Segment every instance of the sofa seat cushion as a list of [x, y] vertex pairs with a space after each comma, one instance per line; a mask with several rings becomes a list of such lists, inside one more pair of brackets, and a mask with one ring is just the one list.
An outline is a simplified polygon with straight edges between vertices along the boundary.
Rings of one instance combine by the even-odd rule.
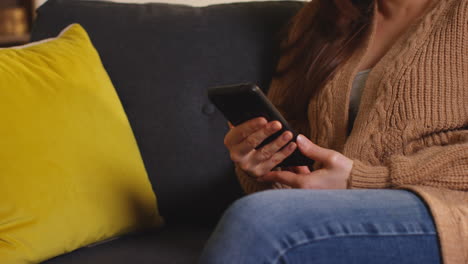
[[210, 227], [180, 226], [166, 226], [165, 228], [149, 232], [127, 235], [114, 240], [80, 249], [65, 255], [60, 256], [43, 263], [44, 264], [81, 264], [85, 263], [90, 264], [124, 264], [133, 263], [144, 264], [167, 263], [196, 263], [200, 253], [212, 230]]

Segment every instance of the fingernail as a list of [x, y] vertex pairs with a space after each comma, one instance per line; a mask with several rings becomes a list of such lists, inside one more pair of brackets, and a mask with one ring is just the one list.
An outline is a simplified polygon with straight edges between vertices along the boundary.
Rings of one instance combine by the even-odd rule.
[[260, 120], [258, 121], [257, 122], [255, 125], [257, 129], [258, 127], [258, 129], [263, 127], [266, 123], [262, 120]]
[[270, 127], [272, 129], [270, 130], [275, 130], [280, 128], [280, 126], [277, 122], [273, 122], [275, 123], [272, 123]]
[[290, 149], [288, 150], [293, 150], [295, 148], [295, 144], [293, 143], [291, 143], [288, 148]]
[[297, 136], [297, 141], [300, 143], [304, 143], [305, 138], [303, 138], [305, 137], [301, 134]]
[[260, 118], [259, 123], [260, 125], [264, 125], [269, 122], [264, 118]]

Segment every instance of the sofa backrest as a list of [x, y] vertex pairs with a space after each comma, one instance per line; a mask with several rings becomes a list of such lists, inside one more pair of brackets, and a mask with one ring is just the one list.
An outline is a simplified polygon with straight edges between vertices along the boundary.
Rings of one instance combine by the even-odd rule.
[[157, 196], [161, 213], [168, 223], [180, 222], [195, 223], [214, 223], [226, 207], [235, 199], [241, 196], [242, 192], [234, 174], [233, 165], [223, 144], [223, 139], [228, 130], [227, 122], [209, 101], [206, 95], [206, 88], [213, 86], [253, 81], [265, 90], [269, 84], [278, 59], [278, 31], [305, 3], [294, 1], [277, 1], [224, 4], [205, 7], [196, 7], [158, 3], [144, 4], [128, 4], [93, 1], [63, 0], [50, 0], [39, 8], [32, 35], [33, 41], [55, 36], [70, 23], [79, 23], [85, 28], [98, 51], [119, 95], [132, 127], [154, 190]]

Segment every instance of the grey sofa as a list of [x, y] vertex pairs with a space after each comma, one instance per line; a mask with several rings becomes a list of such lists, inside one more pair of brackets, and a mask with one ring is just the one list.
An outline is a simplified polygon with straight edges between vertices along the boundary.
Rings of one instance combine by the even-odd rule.
[[212, 86], [245, 82], [254, 82], [264, 89], [268, 87], [278, 59], [279, 31], [305, 3], [294, 1], [251, 2], [214, 5], [200, 8], [188, 6], [156, 3], [148, 4], [132, 4], [71, 0], [50, 0], [38, 9], [38, 16], [33, 28], [33, 41], [55, 36], [70, 23], [79, 23], [85, 28], [98, 51], [118, 93], [133, 129], [154, 190], [157, 196], [161, 214], [165, 217], [167, 224], [164, 228], [127, 235], [108, 242], [80, 249], [44, 262], [48, 264], [77, 263], [119, 264], [124, 263], [195, 263], [205, 243], [222, 213], [233, 201], [244, 195], [234, 175], [233, 165], [223, 144], [223, 139], [228, 129], [226, 121], [209, 101], [206, 95], [206, 89]]

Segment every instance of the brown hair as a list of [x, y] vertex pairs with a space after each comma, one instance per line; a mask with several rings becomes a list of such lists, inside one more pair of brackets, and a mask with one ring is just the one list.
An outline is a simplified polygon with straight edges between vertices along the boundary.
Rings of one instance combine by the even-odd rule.
[[[274, 76], [276, 78], [288, 77], [288, 81], [285, 86], [280, 88], [278, 102], [273, 102], [281, 111], [287, 120], [293, 124], [307, 124], [307, 108], [310, 98], [318, 93], [328, 79], [333, 77], [339, 65], [349, 59], [356, 48], [361, 45], [365, 35], [369, 28], [372, 18], [375, 0], [312, 0], [297, 13], [280, 33], [282, 39], [280, 49], [282, 60]], [[288, 58], [285, 64], [284, 57]]]

